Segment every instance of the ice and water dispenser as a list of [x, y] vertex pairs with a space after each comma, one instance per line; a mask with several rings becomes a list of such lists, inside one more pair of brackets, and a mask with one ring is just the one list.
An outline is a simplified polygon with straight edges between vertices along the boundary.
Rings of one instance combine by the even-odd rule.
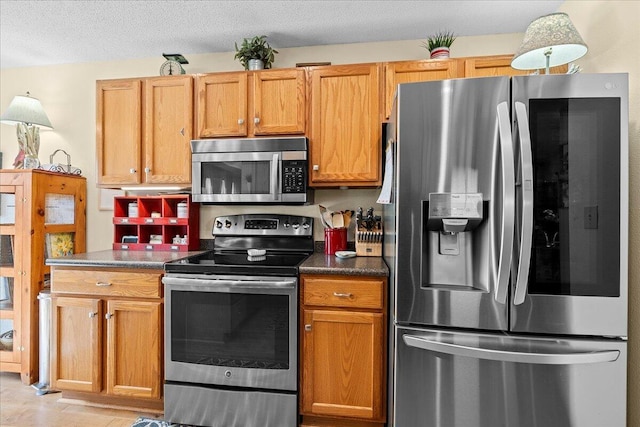
[[481, 263], [485, 246], [482, 241], [487, 238], [485, 231], [486, 227], [480, 227], [486, 215], [486, 203], [480, 193], [429, 193], [429, 201], [423, 201], [423, 217], [424, 221], [423, 232], [423, 286], [436, 287], [440, 286], [455, 287], [462, 287], [466, 290], [476, 289], [480, 291], [485, 289], [485, 281], [478, 275], [483, 268]]

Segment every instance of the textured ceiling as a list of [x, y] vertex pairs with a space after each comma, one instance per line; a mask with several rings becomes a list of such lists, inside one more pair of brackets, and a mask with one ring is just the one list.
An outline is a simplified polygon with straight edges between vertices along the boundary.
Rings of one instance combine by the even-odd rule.
[[451, 30], [460, 36], [523, 32], [531, 20], [539, 16], [557, 11], [563, 0], [434, 1], [360, 1], [356, 0], [260, 1], [162, 1], [158, 0], [140, 1], [34, 1], [0, 0], [0, 68], [8, 68], [153, 57], [166, 53], [196, 54], [234, 51], [234, 43], [255, 35], [267, 35], [271, 47], [278, 48], [349, 43], [424, 39], [430, 33], [443, 29]]

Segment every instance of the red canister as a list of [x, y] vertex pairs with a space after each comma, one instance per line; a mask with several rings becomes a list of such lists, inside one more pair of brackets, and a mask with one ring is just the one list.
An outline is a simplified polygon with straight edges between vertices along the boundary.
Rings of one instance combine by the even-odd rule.
[[347, 228], [342, 227], [340, 228], [325, 228], [324, 232], [325, 242], [325, 254], [329, 255], [333, 255], [337, 251], [342, 251], [347, 249]]

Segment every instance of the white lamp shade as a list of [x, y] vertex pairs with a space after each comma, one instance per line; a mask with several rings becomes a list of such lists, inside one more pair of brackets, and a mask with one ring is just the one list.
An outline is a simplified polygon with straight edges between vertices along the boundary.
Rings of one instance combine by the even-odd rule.
[[526, 70], [543, 69], [547, 66], [547, 55], [550, 51], [548, 66], [552, 67], [565, 64], [576, 60], [585, 55], [588, 49], [585, 43], [566, 13], [556, 13], [543, 16], [531, 22], [526, 31], [522, 44], [511, 62], [511, 66], [516, 69]]
[[6, 111], [0, 117], [0, 122], [8, 124], [13, 124], [24, 123], [30, 125], [35, 125], [52, 129], [53, 128], [39, 100], [32, 97], [31, 98], [27, 92], [27, 96], [15, 96]]

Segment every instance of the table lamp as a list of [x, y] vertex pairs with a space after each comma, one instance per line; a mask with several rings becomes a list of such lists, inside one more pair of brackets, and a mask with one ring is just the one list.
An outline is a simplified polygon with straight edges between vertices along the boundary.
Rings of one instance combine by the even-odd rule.
[[550, 67], [561, 65], [574, 61], [585, 55], [588, 48], [566, 13], [554, 13], [537, 18], [531, 22], [526, 31], [522, 44], [514, 56], [511, 63], [512, 68], [523, 70], [535, 70], [544, 68], [547, 75]]
[[0, 122], [17, 126], [17, 137], [20, 150], [14, 162], [15, 169], [29, 169], [38, 168], [40, 165], [38, 154], [40, 142], [39, 137], [39, 128], [42, 127], [53, 129], [51, 124], [39, 100], [30, 96], [28, 91], [26, 96], [16, 95], [7, 109], [0, 117]]

